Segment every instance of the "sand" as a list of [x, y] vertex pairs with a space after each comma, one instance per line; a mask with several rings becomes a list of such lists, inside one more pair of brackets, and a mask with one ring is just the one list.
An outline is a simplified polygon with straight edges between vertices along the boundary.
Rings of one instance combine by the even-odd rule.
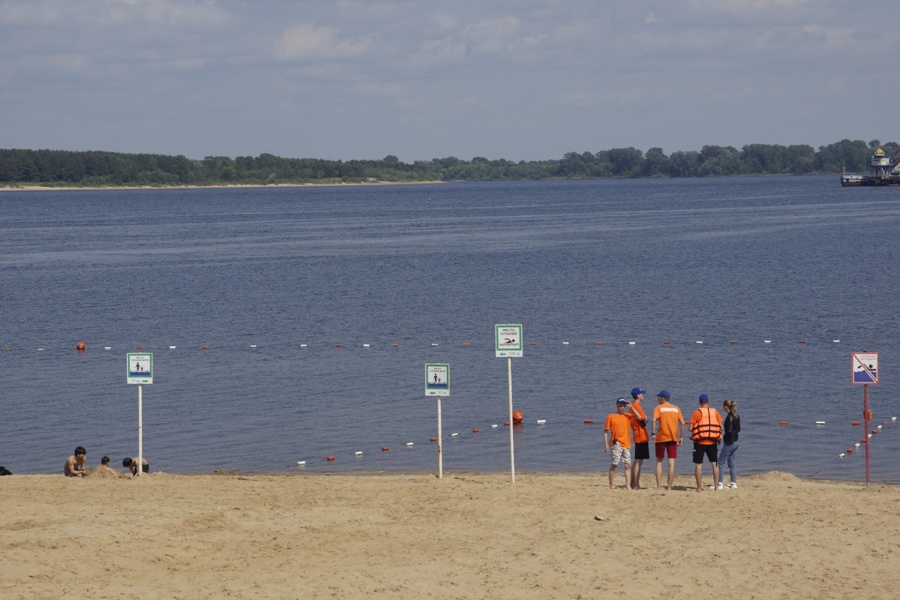
[[718, 595], [730, 598], [895, 598], [900, 588], [899, 487], [885, 485], [801, 480], [789, 474], [773, 473], [741, 478], [737, 490], [695, 492], [692, 477], [678, 476], [674, 491], [609, 489], [605, 474], [517, 474], [513, 484], [508, 474], [447, 473], [439, 480], [435, 474], [245, 474], [171, 475], [156, 472], [133, 480], [94, 476], [83, 480], [48, 475], [0, 476], [0, 598], [187, 598], [661, 598], [697, 600]]

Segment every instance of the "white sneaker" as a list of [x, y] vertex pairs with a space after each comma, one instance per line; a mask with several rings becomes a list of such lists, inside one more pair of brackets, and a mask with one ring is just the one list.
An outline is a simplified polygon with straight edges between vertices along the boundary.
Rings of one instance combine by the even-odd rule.
[[718, 482], [717, 487], [718, 490], [720, 490], [724, 489], [723, 483], [722, 482]]
[[736, 482], [732, 482], [727, 485], [728, 490], [729, 489], [737, 489], [738, 486]]

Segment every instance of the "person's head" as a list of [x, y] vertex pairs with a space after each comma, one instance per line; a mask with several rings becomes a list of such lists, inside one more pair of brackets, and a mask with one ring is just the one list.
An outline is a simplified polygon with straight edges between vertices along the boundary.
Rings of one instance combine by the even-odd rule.
[[669, 391], [664, 389], [660, 391], [657, 395], [658, 401], [660, 403], [668, 402], [669, 401], [671, 396]]
[[707, 406], [709, 402], [709, 398], [707, 394], [701, 394], [699, 397], [699, 403], [701, 407], [706, 406]]
[[82, 457], [86, 456], [87, 453], [85, 448], [80, 446], [77, 446], [74, 451], [74, 455], [77, 457]]
[[103, 456], [101, 459], [101, 465], [107, 466], [110, 461], [110, 458], [107, 456]]
[[624, 413], [628, 406], [628, 401], [624, 398], [618, 398], [616, 402], [617, 412], [620, 413]]
[[733, 415], [737, 416], [737, 405], [735, 401], [731, 399], [725, 399], [723, 402], [723, 406], [724, 410]]
[[646, 390], [644, 390], [639, 387], [634, 387], [631, 391], [632, 398], [636, 400], [642, 400]]
[[129, 458], [124, 458], [122, 463], [124, 467], [128, 468], [132, 466], [133, 462], [132, 458], [128, 457]]

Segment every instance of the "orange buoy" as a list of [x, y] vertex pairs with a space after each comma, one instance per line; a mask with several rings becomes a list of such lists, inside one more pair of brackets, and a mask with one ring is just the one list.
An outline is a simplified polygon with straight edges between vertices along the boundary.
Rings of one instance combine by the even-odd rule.
[[471, 346], [471, 342], [464, 342], [463, 345], [465, 347], [469, 347]]
[[385, 446], [386, 447], [382, 447], [381, 450], [383, 452], [385, 452], [389, 451], [389, 447]]
[[4, 350], [5, 351], [9, 352], [12, 351], [12, 347], [5, 347]]
[[730, 342], [729, 343], [733, 345], [737, 344], [737, 341], [735, 340], [730, 340]]
[[326, 459], [328, 461], [334, 461], [335, 459], [335, 457], [333, 456], [327, 456]]
[[202, 347], [201, 345], [201, 349], [206, 350], [210, 349], [208, 345], [203, 345]]
[[672, 343], [669, 341], [665, 341], [664, 340], [663, 345], [669, 345]]
[[604, 343], [606, 342], [598, 341], [594, 343], [596, 344], [594, 345], [598, 345], [598, 346], [606, 344]]
[[852, 448], [848, 448], [846, 452], [849, 454], [853, 452], [853, 449]]
[[335, 345], [336, 348], [341, 348], [343, 347], [342, 344], [338, 343], [336, 344]]
[[524, 416], [522, 412], [519, 410], [515, 410], [517, 411], [514, 411], [512, 416], [514, 425], [515, 424], [521, 424], [523, 420]]
[[859, 421], [852, 421], [851, 424], [853, 426], [860, 426], [861, 424], [861, 422]]
[[86, 346], [85, 342], [81, 341], [79, 341], [76, 345], [76, 349], [79, 351], [85, 351], [86, 347]]
[[478, 433], [479, 431], [479, 429], [477, 428], [473, 428], [472, 431], [474, 433]]
[[532, 346], [536, 346], [537, 344], [537, 342], [530, 342], [531, 347]]
[[431, 437], [429, 441], [432, 442], [438, 441], [437, 440], [437, 438], [435, 437]]
[[805, 342], [807, 341], [802, 339], [797, 341], [799, 342], [797, 343], [803, 344], [807, 343]]
[[510, 426], [510, 422], [508, 421], [504, 421], [503, 425], [505, 426], [503, 427], [508, 427]]
[[140, 350], [144, 350], [144, 347], [141, 345], [139, 345], [135, 347], [137, 348], [135, 349]]
[[869, 343], [874, 343], [877, 341], [874, 339], [870, 339], [866, 341]]
[[586, 424], [593, 424], [593, 419], [584, 419], [583, 423], [584, 422]]
[[787, 425], [788, 423], [788, 421], [778, 421], [778, 424], [781, 425]]

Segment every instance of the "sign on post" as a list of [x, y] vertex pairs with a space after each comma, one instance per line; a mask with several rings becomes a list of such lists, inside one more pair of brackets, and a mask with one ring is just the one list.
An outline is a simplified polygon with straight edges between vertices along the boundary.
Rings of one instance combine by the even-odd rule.
[[851, 380], [853, 384], [878, 384], [878, 352], [854, 352], [852, 355]]
[[153, 384], [153, 357], [152, 353], [127, 353], [127, 384]]
[[496, 357], [523, 357], [522, 324], [497, 324], [495, 327], [495, 349]]
[[450, 396], [450, 373], [449, 364], [426, 364], [426, 388], [425, 392], [426, 396]]

